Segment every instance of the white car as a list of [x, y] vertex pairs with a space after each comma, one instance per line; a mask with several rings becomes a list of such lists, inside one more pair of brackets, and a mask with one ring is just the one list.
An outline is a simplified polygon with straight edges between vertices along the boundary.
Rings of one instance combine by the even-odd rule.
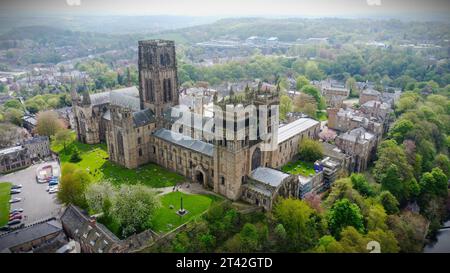
[[53, 185], [51, 186], [47, 186], [46, 191], [49, 192], [51, 190], [58, 189], [58, 185]]
[[13, 203], [19, 202], [23, 199], [22, 198], [16, 197], [14, 198], [13, 198], [8, 202]]
[[52, 187], [54, 188], [49, 189], [48, 193], [49, 191], [49, 194], [52, 194], [58, 192], [58, 188], [56, 187]]
[[12, 184], [11, 189], [18, 189], [22, 188], [22, 184], [17, 184], [19, 185], [13, 185]]
[[19, 212], [23, 212], [25, 210], [22, 208], [17, 208], [12, 210], [11, 209], [10, 214], [13, 213]]
[[16, 194], [21, 193], [21, 190], [19, 189], [11, 189], [11, 194]]

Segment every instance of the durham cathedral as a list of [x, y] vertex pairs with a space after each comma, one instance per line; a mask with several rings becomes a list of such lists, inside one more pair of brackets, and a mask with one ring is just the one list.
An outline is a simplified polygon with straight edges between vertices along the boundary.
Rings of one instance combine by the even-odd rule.
[[[78, 140], [84, 143], [91, 144], [106, 142], [110, 160], [116, 164], [132, 169], [148, 163], [154, 163], [180, 174], [195, 183], [201, 183], [204, 187], [233, 200], [241, 199], [247, 202], [270, 210], [277, 196], [292, 197], [299, 197], [299, 184], [298, 177], [281, 172], [279, 168], [290, 161], [297, 153], [299, 142], [304, 138], [318, 138], [321, 123], [308, 117], [301, 117], [286, 124], [279, 124], [278, 114], [269, 111], [267, 121], [267, 132], [276, 132], [277, 136], [274, 150], [267, 151], [261, 147], [263, 141], [249, 139], [248, 115], [241, 116], [226, 112], [224, 104], [245, 105], [279, 105], [279, 93], [272, 90], [246, 89], [240, 98], [233, 98], [233, 94], [220, 100], [214, 95], [214, 104], [223, 108], [223, 116], [218, 118], [225, 123], [230, 122], [235, 125], [234, 138], [227, 135], [221, 140], [208, 138], [201, 129], [215, 118], [196, 112], [187, 113], [200, 120], [202, 124], [183, 123], [178, 130], [172, 130], [174, 112], [190, 111], [179, 106], [179, 93], [177, 75], [177, 67], [174, 42], [163, 40], [140, 41], [138, 51], [139, 87], [129, 87], [100, 93], [90, 94], [85, 90], [80, 94], [72, 90], [73, 110]], [[237, 137], [238, 133], [246, 135], [243, 139]], [[236, 126], [239, 122], [246, 126]]]

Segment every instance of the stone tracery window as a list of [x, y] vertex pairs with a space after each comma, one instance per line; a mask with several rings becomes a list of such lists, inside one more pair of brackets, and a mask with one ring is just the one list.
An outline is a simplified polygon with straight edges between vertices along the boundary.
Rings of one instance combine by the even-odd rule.
[[119, 155], [124, 155], [124, 150], [123, 137], [121, 132], [119, 131], [118, 130], [117, 137], [118, 151]]

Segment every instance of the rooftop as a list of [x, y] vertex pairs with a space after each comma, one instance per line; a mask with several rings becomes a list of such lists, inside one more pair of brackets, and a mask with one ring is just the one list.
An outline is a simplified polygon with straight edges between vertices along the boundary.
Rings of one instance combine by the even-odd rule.
[[252, 179], [263, 183], [269, 185], [273, 187], [277, 187], [282, 183], [284, 179], [288, 178], [290, 175], [274, 169], [263, 167], [259, 167], [252, 171], [252, 173], [248, 176]]
[[313, 119], [309, 118], [300, 118], [298, 119], [285, 125], [279, 127], [278, 132], [278, 143], [281, 143], [299, 134], [304, 131], [308, 130], [310, 128], [319, 124], [319, 122]]
[[165, 129], [158, 129], [153, 135], [159, 138], [169, 142], [203, 154], [211, 157], [213, 156], [214, 148], [212, 144], [197, 140], [185, 135]]
[[61, 223], [55, 220], [53, 220], [46, 222], [37, 224], [15, 231], [6, 234], [0, 237], [0, 251], [2, 250], [11, 248], [34, 240], [47, 236], [54, 233], [62, 231]]
[[135, 111], [140, 110], [139, 93], [138, 87], [134, 86], [125, 88], [117, 89], [110, 91], [92, 94], [90, 94], [91, 105], [96, 105], [105, 104], [109, 103], [121, 106], [127, 107]]
[[4, 155], [14, 153], [16, 152], [25, 149], [21, 146], [13, 146], [15, 147], [11, 147], [0, 150], [0, 155]]

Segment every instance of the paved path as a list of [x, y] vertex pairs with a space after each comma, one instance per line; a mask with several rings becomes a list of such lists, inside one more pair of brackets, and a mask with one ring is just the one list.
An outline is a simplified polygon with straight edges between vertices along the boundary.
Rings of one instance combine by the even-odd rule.
[[198, 183], [192, 182], [185, 182], [175, 187], [173, 187], [173, 186], [161, 188], [156, 189], [160, 193], [157, 195], [164, 195], [171, 192], [178, 191], [176, 190], [189, 194], [207, 194], [221, 196], [219, 195], [206, 189], [204, 189], [202, 185]]

